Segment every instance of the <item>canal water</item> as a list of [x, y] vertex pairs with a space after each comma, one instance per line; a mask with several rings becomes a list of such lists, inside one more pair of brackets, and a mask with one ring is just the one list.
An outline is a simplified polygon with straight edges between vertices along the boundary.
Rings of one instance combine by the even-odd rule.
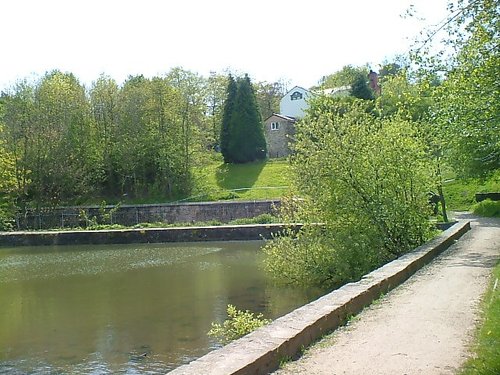
[[274, 319], [321, 295], [323, 291], [319, 290], [275, 286], [262, 268], [263, 253], [259, 251], [262, 241], [183, 244], [141, 244], [127, 245], [0, 248], [0, 374], [125, 374], [164, 373], [182, 364], [187, 363], [218, 347], [217, 343], [206, 335], [213, 322], [222, 322], [226, 317], [226, 306], [231, 303], [240, 309], [262, 312], [266, 318]]

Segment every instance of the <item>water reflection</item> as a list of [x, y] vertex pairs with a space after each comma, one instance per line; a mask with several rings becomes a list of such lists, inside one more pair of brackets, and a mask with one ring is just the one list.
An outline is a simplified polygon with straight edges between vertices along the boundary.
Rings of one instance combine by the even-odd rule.
[[275, 318], [318, 296], [321, 291], [275, 287], [261, 269], [260, 242], [225, 242], [224, 243], [85, 246], [0, 249], [0, 373], [128, 373], [155, 373], [167, 371], [202, 355], [218, 345], [206, 336], [212, 321], [223, 321], [226, 307], [230, 303], [240, 308], [261, 312], [268, 318]]

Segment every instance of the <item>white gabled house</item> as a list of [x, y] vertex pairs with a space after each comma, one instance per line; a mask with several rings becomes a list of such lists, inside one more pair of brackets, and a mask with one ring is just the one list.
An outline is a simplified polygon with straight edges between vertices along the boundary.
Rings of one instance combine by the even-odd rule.
[[308, 107], [308, 99], [312, 96], [311, 92], [299, 86], [295, 86], [284, 95], [280, 102], [280, 114], [288, 117], [292, 117], [297, 119], [304, 117], [305, 111]]

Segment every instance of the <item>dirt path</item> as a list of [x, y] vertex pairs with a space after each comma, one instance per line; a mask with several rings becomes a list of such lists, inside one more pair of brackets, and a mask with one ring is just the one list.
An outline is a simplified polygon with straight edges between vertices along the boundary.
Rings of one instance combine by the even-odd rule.
[[454, 374], [468, 355], [468, 346], [478, 318], [478, 305], [487, 285], [491, 269], [500, 257], [500, 219], [479, 219], [463, 214], [461, 218], [472, 220], [472, 229], [453, 246], [430, 264], [418, 272], [406, 282], [366, 309], [347, 326], [338, 330], [315, 345], [300, 359], [275, 373], [280, 375], [291, 374], [384, 374]]

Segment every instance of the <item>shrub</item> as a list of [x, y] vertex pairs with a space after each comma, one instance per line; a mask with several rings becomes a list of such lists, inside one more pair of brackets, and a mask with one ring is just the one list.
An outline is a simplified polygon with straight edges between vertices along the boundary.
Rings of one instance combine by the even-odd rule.
[[340, 105], [332, 98], [320, 98], [319, 102], [313, 104], [307, 117], [298, 123], [295, 148], [292, 164], [297, 192], [304, 200], [282, 201], [282, 212], [289, 212], [288, 204], [292, 204], [296, 212], [292, 216], [292, 221], [308, 224], [322, 223], [322, 227], [307, 224], [293, 240], [282, 236], [268, 243], [264, 248], [266, 255], [266, 267], [272, 275], [285, 282], [321, 285], [327, 287], [335, 287], [342, 283], [356, 279], [372, 269], [411, 250], [426, 241], [432, 235], [429, 220], [430, 210], [427, 199], [427, 193], [432, 186], [432, 165], [425, 151], [425, 146], [418, 136], [418, 129], [410, 122], [397, 118], [381, 120], [366, 112], [363, 102], [353, 102], [349, 108]]
[[239, 310], [234, 306], [229, 304], [227, 307], [227, 312], [228, 318], [222, 324], [216, 323], [212, 323], [212, 327], [208, 334], [209, 336], [213, 337], [223, 344], [226, 344], [241, 337], [242, 337], [258, 328], [270, 323], [272, 320], [264, 319], [262, 314], [255, 314], [247, 310], [245, 311]]

